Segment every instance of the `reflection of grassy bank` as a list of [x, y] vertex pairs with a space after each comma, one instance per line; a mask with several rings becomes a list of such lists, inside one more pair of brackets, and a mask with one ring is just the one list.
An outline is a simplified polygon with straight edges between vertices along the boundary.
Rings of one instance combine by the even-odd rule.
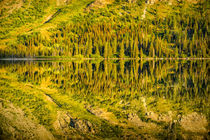
[[[9, 73], [6, 76], [5, 73], [1, 73], [1, 81], [0, 79], [1, 85], [1, 93], [0, 91], [1, 98], [3, 98], [10, 101], [16, 105], [21, 107], [25, 112], [27, 116], [34, 115], [32, 116], [36, 117], [39, 123], [50, 127], [50, 124], [51, 126], [54, 119], [55, 121], [55, 116], [52, 114], [55, 114], [55, 110], [53, 106], [54, 105], [49, 102], [47, 102], [45, 97], [41, 91], [40, 93], [40, 90], [35, 88], [34, 86], [29, 83], [24, 83], [18, 82], [17, 75]], [[51, 108], [49, 107], [52, 106]]]
[[83, 136], [88, 138], [121, 137], [132, 137], [136, 138], [139, 134], [141, 139], [148, 137], [159, 138], [169, 138], [171, 131], [181, 138], [189, 132], [202, 137], [207, 133], [198, 129], [198, 132], [194, 133], [189, 129], [186, 133], [182, 127], [185, 126], [183, 121], [188, 122], [195, 118], [202, 121], [202, 115], [194, 115], [188, 116], [193, 112], [201, 112], [208, 116], [209, 98], [207, 86], [208, 80], [207, 67], [208, 61], [165, 61], [161, 60], [153, 61], [134, 61], [136, 60], [126, 61], [118, 60], [97, 62], [92, 60], [88, 61], [48, 62], [37, 61], [31, 62], [16, 62], [12, 65], [3, 61], [0, 70], [0, 97], [10, 101], [24, 110], [27, 115], [46, 127], [56, 136], [72, 135]]
[[[83, 105], [73, 100], [68, 96], [57, 93], [59, 92], [55, 89], [46, 88], [39, 86], [33, 85], [29, 83], [23, 83], [18, 80], [15, 74], [4, 74], [7, 71], [1, 70], [0, 79], [1, 90], [0, 91], [0, 98], [7, 100], [24, 110], [25, 115], [30, 118], [42, 125], [43, 125], [55, 135], [58, 135], [53, 125], [58, 118], [57, 113], [59, 111], [64, 111], [70, 113], [72, 117], [83, 120], [87, 120], [92, 123], [97, 127], [103, 127], [99, 129], [104, 132], [97, 131], [97, 136], [114, 137], [120, 134], [120, 129], [109, 123], [98, 118], [91, 114], [85, 109]], [[75, 137], [80, 135], [89, 138], [94, 136], [88, 135], [81, 131], [82, 132], [74, 132]], [[50, 99], [46, 94], [50, 95]], [[0, 128], [3, 129], [5, 128]]]

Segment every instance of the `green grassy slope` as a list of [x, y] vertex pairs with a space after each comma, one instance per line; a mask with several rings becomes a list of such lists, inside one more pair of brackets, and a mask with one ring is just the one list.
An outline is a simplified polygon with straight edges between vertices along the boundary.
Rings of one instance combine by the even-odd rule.
[[[81, 13], [86, 6], [94, 0], [79, 0], [81, 1], [74, 0], [68, 3], [64, 3], [60, 5], [59, 6], [57, 1], [55, 0], [45, 0], [37, 2], [36, 0], [26, 0], [25, 2], [21, 2], [17, 0], [13, 0], [11, 3], [11, 1], [3, 0], [1, 3], [2, 6], [1, 11], [1, 16], [0, 21], [1, 25], [0, 32], [1, 44], [0, 42], [1, 47], [3, 47], [8, 46], [13, 44], [17, 44], [17, 36], [24, 34], [30, 34], [34, 32], [41, 32], [47, 33], [42, 36], [48, 36], [48, 33], [49, 34], [47, 30], [51, 28], [56, 28], [58, 24], [63, 23], [61, 22], [71, 21], [71, 18]], [[19, 8], [14, 8], [16, 3], [19, 4]], [[8, 10], [12, 8], [15, 10], [10, 11]], [[51, 23], [45, 23], [49, 21], [50, 19]]]
[[[153, 4], [147, 4], [144, 0], [139, 0], [130, 3], [125, 0], [117, 1], [109, 1], [104, 3], [97, 0], [73, 0], [59, 5], [56, 1], [43, 0], [38, 2], [31, 0], [20, 3], [18, 7], [11, 3], [7, 4], [17, 8], [9, 12], [5, 6], [1, 10], [0, 46], [1, 57], [17, 57], [58, 56], [73, 57], [71, 56], [92, 57], [100, 57], [111, 58], [116, 57], [121, 58], [132, 57], [130, 58], [155, 57], [209, 57], [209, 30], [208, 26], [209, 22], [209, 1], [172, 1], [172, 3], [158, 1]], [[5, 5], [5, 0], [1, 4]]]

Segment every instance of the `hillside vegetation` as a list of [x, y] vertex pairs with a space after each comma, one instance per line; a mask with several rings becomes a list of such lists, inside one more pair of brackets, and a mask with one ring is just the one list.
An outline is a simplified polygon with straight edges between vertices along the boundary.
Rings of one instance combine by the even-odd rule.
[[209, 73], [210, 69], [209, 46], [209, 12], [210, 0], [204, 0], [73, 0], [0, 0], [0, 134], [0, 139], [41, 139], [57, 140], [78, 139], [142, 139], [179, 140], [210, 139], [210, 114]]
[[87, 57], [98, 58], [102, 57], [107, 58], [122, 58], [165, 57], [209, 57], [209, 17], [209, 1], [179, 1], [175, 0], [167, 1], [148, 0], [146, 3], [142, 0], [77, 0], [60, 0], [56, 1], [42, 0], [38, 1], [34, 0], [12, 0], [14, 1], [1, 0], [1, 15], [0, 22], [1, 26], [0, 31], [0, 53], [1, 57], [47, 57], [51, 56], [56, 57]]

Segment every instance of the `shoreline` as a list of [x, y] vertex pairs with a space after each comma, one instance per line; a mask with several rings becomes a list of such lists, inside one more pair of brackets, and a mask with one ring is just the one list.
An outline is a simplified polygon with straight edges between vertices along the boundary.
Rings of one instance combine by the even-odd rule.
[[63, 57], [65, 58], [51, 57], [41, 58], [37, 57], [39, 58], [33, 57], [35, 58], [0, 58], [0, 61], [40, 61], [44, 60], [42, 61], [47, 60], [210, 60], [210, 58], [189, 58], [191, 57], [183, 58], [148, 58], [150, 57], [144, 58], [67, 58]]

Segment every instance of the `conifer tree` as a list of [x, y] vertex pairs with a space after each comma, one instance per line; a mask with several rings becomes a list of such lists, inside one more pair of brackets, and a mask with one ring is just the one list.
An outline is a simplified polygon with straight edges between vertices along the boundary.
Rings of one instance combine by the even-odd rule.
[[140, 51], [140, 56], [142, 60], [143, 57], [143, 51], [141, 46]]
[[136, 58], [140, 57], [139, 56], [139, 52], [138, 43], [138, 39], [139, 38], [135, 37], [134, 46], [134, 50], [133, 48], [134, 52], [134, 55], [132, 55]]
[[88, 41], [88, 45], [87, 48], [88, 46], [87, 51], [87, 57], [90, 57], [92, 53], [92, 39], [91, 37]]
[[111, 58], [112, 56], [112, 49], [110, 45], [110, 42], [108, 42], [108, 57]]
[[153, 42], [151, 42], [149, 50], [149, 56], [154, 58], [155, 56], [155, 52], [153, 44]]
[[124, 58], [124, 40], [122, 40], [120, 47], [120, 52], [119, 56], [120, 58]]
[[105, 42], [104, 49], [104, 58], [107, 58], [108, 56], [108, 42]]

